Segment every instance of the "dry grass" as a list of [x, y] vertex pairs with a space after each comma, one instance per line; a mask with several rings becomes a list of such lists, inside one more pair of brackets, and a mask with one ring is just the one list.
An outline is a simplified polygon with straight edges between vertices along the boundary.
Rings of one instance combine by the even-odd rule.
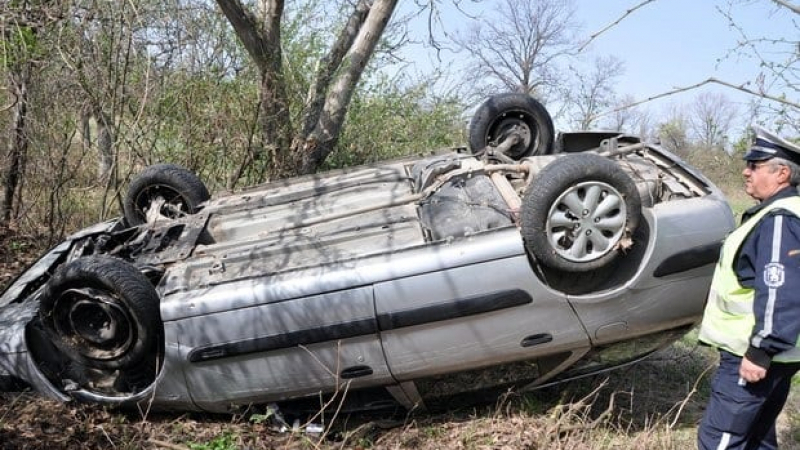
[[[714, 353], [694, 345], [693, 337], [689, 337], [641, 363], [597, 376], [530, 393], [508, 392], [493, 404], [442, 413], [417, 413], [399, 417], [380, 415], [347, 415], [327, 424], [323, 434], [282, 431], [279, 424], [263, 416], [264, 409], [255, 408], [247, 416], [224, 416], [189, 414], [149, 414], [109, 411], [99, 406], [55, 403], [28, 393], [0, 395], [0, 449], [167, 449], [171, 450], [306, 449], [630, 449], [662, 450], [695, 448], [696, 431], [708, 394], [708, 381], [716, 363]], [[2, 230], [0, 234], [0, 283], [15, 275], [42, 250], [36, 238]], [[793, 393], [779, 423], [780, 439], [784, 449], [800, 450], [800, 394]], [[714, 181], [725, 191], [737, 215], [753, 203], [741, 190], [740, 168], [716, 168]]]
[[[693, 345], [690, 338], [639, 364], [617, 370], [606, 375], [593, 377], [530, 393], [509, 392], [492, 404], [438, 414], [421, 413], [400, 417], [381, 415], [347, 415], [328, 425], [324, 436], [280, 430], [278, 424], [259, 415], [239, 416], [214, 416], [193, 414], [149, 415], [108, 411], [98, 406], [56, 403], [27, 394], [6, 394], [0, 398], [0, 449], [77, 449], [81, 448], [230, 450], [235, 449], [453, 449], [682, 449], [694, 447], [696, 425], [707, 397], [707, 379], [715, 363], [712, 353]], [[785, 419], [782, 441], [793, 446], [798, 430], [796, 411]]]

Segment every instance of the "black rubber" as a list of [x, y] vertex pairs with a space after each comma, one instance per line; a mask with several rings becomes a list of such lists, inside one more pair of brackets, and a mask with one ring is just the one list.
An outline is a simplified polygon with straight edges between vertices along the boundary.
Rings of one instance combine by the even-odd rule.
[[192, 172], [180, 166], [172, 164], [157, 164], [147, 168], [137, 177], [133, 180], [123, 200], [124, 216], [129, 226], [135, 226], [143, 224], [146, 219], [146, 208], [150, 206], [151, 201], [159, 196], [163, 197], [167, 203], [180, 210], [180, 214], [176, 214], [174, 210], [168, 210], [162, 207], [162, 213], [168, 217], [175, 218], [181, 214], [193, 214], [199, 211], [199, 206], [210, 198], [210, 194], [203, 182]]
[[590, 153], [579, 153], [562, 156], [544, 167], [528, 186], [523, 196], [521, 212], [521, 231], [527, 251], [539, 262], [550, 268], [568, 272], [585, 272], [599, 269], [611, 263], [620, 253], [619, 247], [594, 260], [578, 262], [569, 260], [559, 255], [549, 242], [546, 229], [552, 205], [565, 191], [582, 182], [603, 182], [613, 187], [623, 196], [626, 207], [626, 235], [631, 236], [637, 228], [641, 213], [641, 201], [634, 181], [616, 163], [605, 157]]
[[517, 93], [506, 93], [493, 96], [486, 100], [477, 110], [470, 123], [469, 130], [469, 146], [472, 153], [481, 156], [488, 145], [497, 146], [507, 136], [514, 125], [524, 125], [529, 132], [527, 142], [518, 143], [505, 153], [510, 158], [516, 160], [529, 156], [551, 154], [554, 148], [553, 144], [555, 132], [551, 116], [541, 103], [529, 95]]
[[[40, 301], [39, 315], [46, 333], [55, 345], [67, 358], [90, 367], [105, 369], [122, 369], [140, 364], [148, 355], [155, 356], [164, 331], [160, 316], [160, 300], [155, 290], [146, 277], [132, 265], [120, 259], [103, 255], [80, 258], [60, 267], [45, 286]], [[133, 325], [128, 332], [133, 338], [116, 354], [109, 357], [98, 357], [93, 354], [103, 350], [102, 345], [85, 340], [64, 316], [74, 303], [70, 303], [75, 295], [64, 295], [67, 290], [92, 289], [103, 294], [106, 299], [111, 299]]]

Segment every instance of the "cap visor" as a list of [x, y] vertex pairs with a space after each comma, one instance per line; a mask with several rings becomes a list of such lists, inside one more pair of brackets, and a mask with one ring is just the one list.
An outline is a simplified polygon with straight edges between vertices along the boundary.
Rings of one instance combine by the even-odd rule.
[[750, 161], [760, 161], [769, 159], [775, 157], [774, 153], [766, 152], [756, 148], [752, 148], [743, 156], [743, 160]]

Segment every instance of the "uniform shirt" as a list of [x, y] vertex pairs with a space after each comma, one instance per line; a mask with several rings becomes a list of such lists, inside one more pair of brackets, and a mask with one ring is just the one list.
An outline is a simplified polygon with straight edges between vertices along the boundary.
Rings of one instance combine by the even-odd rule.
[[[750, 345], [745, 355], [749, 360], [764, 368], [769, 367], [772, 357], [776, 354], [794, 347], [800, 333], [800, 218], [785, 210], [776, 210], [765, 216], [744, 241], [735, 264], [735, 271], [741, 286], [755, 289], [754, 306], [755, 325], [750, 338]], [[787, 187], [744, 213], [743, 222], [764, 207], [779, 199], [799, 194], [796, 187]]]

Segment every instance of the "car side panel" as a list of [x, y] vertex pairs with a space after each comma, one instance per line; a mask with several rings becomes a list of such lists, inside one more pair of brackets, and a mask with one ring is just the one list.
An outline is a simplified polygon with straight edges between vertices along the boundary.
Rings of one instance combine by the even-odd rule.
[[[520, 255], [492, 261], [383, 282], [375, 285], [376, 308], [383, 346], [391, 372], [399, 381], [403, 381], [537, 357], [545, 354], [588, 347], [590, 341], [564, 295], [548, 288], [534, 275], [526, 256]], [[396, 319], [400, 326], [393, 326], [390, 318], [407, 317], [405, 321]], [[495, 309], [491, 303], [500, 303]]]
[[41, 372], [29, 350], [26, 335], [27, 322], [37, 314], [38, 302], [8, 304], [0, 310], [0, 376], [7, 376], [12, 375], [28, 384], [44, 395], [60, 401], [65, 401], [69, 399], [47, 380], [46, 376]]
[[357, 288], [184, 319], [175, 323], [186, 360], [185, 374], [191, 395], [198, 406], [209, 411], [226, 411], [230, 405], [271, 401], [378, 384], [387, 384], [393, 381], [386, 365], [378, 337], [374, 314], [372, 286]]
[[[595, 345], [600, 345], [695, 323], [701, 318], [715, 261], [719, 251], [720, 238], [734, 228], [734, 222], [730, 210], [722, 200], [710, 197], [691, 199], [659, 204], [643, 212], [652, 230], [648, 252], [638, 273], [625, 285], [617, 289], [578, 296], [570, 296], [570, 300]], [[686, 270], [678, 270], [679, 264], [664, 263], [685, 254], [694, 260], [685, 260]], [[706, 248], [708, 255], [699, 256], [696, 249]], [[668, 266], [676, 268], [660, 274], [659, 268]], [[704, 259], [702, 266], [698, 259]]]

